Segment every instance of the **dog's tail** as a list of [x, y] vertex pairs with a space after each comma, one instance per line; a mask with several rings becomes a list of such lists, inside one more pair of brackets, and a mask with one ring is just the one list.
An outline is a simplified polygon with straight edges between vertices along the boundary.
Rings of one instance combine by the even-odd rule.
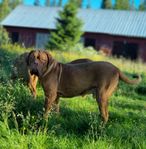
[[139, 74], [133, 77], [137, 79], [130, 80], [125, 74], [120, 71], [119, 72], [119, 76], [120, 80], [121, 80], [129, 84], [139, 84], [141, 81], [142, 80], [140, 75]]

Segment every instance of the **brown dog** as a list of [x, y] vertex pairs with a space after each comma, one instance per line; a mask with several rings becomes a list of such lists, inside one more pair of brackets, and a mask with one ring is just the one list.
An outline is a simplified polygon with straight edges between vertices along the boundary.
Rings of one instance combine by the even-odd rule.
[[[38, 76], [44, 91], [45, 95], [45, 115], [44, 115], [47, 119], [47, 117], [52, 105], [54, 103], [58, 106], [59, 101], [59, 97], [72, 97], [81, 95], [89, 93], [96, 93], [96, 100], [99, 106], [100, 113], [105, 123], [108, 121], [108, 99], [112, 94], [116, 88], [118, 84], [119, 80], [121, 80], [129, 84], [138, 84], [141, 79], [140, 75], [137, 79], [132, 80], [128, 79], [117, 67], [112, 64], [108, 62], [98, 61], [100, 62], [89, 62], [77, 64], [71, 65], [73, 64], [63, 64], [59, 63], [55, 60], [52, 57], [48, 52], [44, 51], [31, 51], [28, 56], [27, 63], [31, 74], [34, 74]], [[59, 110], [58, 107], [57, 110]]]
[[[27, 66], [26, 59], [29, 53], [26, 52], [20, 55], [14, 60], [13, 65], [12, 73], [11, 78], [13, 79], [20, 78], [24, 80], [24, 82], [26, 82], [35, 100], [37, 94], [36, 85], [37, 87], [38, 77], [35, 75], [30, 73]], [[88, 59], [78, 59], [73, 61], [72, 61], [68, 64], [73, 64], [87, 62], [92, 61]]]

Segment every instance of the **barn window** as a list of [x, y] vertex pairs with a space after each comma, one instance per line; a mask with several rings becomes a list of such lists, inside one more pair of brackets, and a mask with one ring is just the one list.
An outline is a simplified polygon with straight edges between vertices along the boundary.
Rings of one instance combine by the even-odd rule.
[[46, 45], [49, 39], [49, 37], [50, 35], [46, 33], [37, 33], [36, 36], [36, 48], [45, 48]]
[[12, 32], [11, 36], [12, 42], [13, 43], [17, 43], [19, 40], [19, 33], [17, 32]]
[[85, 47], [93, 46], [91, 47], [95, 48], [96, 46], [96, 39], [92, 38], [85, 38], [85, 42], [84, 43]]
[[134, 43], [120, 42], [114, 42], [114, 44], [112, 54], [118, 57], [123, 56], [123, 57], [128, 58], [133, 60], [137, 59], [138, 55], [138, 44]]

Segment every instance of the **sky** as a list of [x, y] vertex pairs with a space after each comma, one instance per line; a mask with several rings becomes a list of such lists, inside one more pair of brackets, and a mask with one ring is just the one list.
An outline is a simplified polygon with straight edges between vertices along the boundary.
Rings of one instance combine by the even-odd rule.
[[[96, 9], [99, 8], [100, 8], [102, 0], [89, 0], [84, 0], [83, 7], [87, 7], [86, 6], [88, 2], [89, 1], [91, 2], [91, 7]], [[35, 0], [23, 0], [23, 3], [27, 5], [33, 5], [34, 1]], [[137, 9], [139, 5], [141, 0], [134, 0], [135, 4], [135, 6]], [[43, 6], [45, 2], [45, 0], [40, 0], [41, 5]], [[67, 3], [68, 0], [63, 0], [63, 6], [66, 2]], [[115, 0], [112, 0], [113, 5], [115, 2]]]

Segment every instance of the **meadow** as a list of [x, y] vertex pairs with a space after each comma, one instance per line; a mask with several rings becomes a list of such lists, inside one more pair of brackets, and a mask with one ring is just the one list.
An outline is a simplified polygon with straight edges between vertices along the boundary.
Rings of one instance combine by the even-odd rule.
[[138, 85], [130, 85], [120, 82], [117, 90], [110, 99], [109, 104], [109, 112], [110, 116], [108, 122], [105, 126], [101, 125], [98, 115], [99, 113], [97, 104], [94, 98], [89, 95], [83, 97], [67, 98], [62, 98], [60, 101], [60, 114], [52, 113], [50, 114], [47, 123], [42, 117], [44, 109], [43, 107], [44, 103], [44, 95], [41, 87], [39, 84], [37, 89], [38, 95], [35, 101], [31, 95], [30, 92], [25, 83], [18, 79], [14, 81], [10, 79], [13, 60], [21, 53], [32, 50], [23, 48], [17, 45], [4, 45], [0, 47], [0, 149], [77, 149], [146, 149], [146, 65], [139, 60], [135, 62], [121, 58], [119, 59], [111, 57], [106, 57], [102, 54], [90, 49], [77, 48], [76, 50], [71, 50], [67, 52], [51, 51], [52, 56], [59, 61], [64, 63], [79, 58], [88, 58], [99, 61], [100, 60], [109, 61], [118, 67], [131, 78], [133, 74], [139, 73], [142, 77], [142, 82]]

